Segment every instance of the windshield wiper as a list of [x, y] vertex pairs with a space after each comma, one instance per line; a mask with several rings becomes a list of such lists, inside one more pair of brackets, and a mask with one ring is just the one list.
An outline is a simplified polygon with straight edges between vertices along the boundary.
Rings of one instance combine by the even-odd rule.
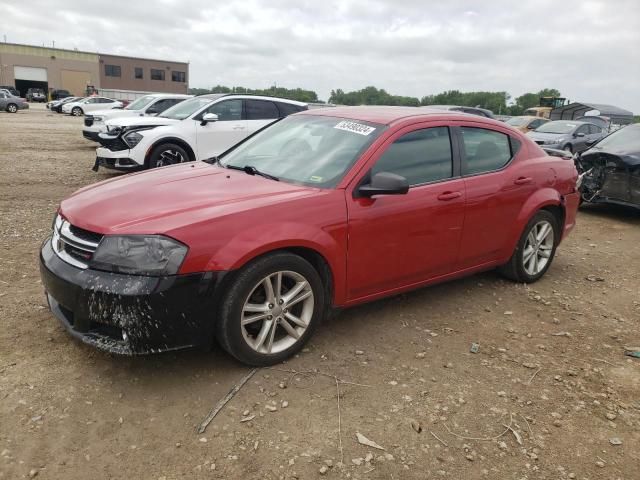
[[250, 165], [246, 165], [243, 167], [231, 165], [226, 164], [226, 168], [243, 171], [250, 175], [257, 175], [269, 179], [276, 181], [281, 180], [277, 177], [261, 171], [255, 167]]

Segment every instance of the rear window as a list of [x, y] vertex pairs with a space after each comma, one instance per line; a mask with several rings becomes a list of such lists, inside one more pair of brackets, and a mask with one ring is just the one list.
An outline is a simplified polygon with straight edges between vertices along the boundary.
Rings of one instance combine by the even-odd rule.
[[303, 110], [307, 108], [287, 103], [280, 102], [276, 102], [276, 104], [280, 112], [280, 117], [285, 117], [289, 115]]
[[509, 162], [512, 157], [512, 148], [509, 136], [500, 132], [481, 128], [469, 127], [461, 127], [462, 136], [466, 163], [466, 169], [465, 174], [471, 175], [494, 171], [502, 168]]

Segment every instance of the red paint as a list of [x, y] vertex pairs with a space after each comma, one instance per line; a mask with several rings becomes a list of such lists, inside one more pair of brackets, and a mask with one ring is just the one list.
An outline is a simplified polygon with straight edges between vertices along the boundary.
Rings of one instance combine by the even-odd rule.
[[[62, 202], [60, 211], [73, 225], [104, 234], [165, 234], [188, 245], [189, 251], [180, 273], [237, 269], [259, 255], [278, 249], [301, 247], [317, 251], [327, 262], [333, 274], [335, 305], [349, 305], [498, 266], [509, 258], [526, 223], [538, 209], [552, 205], [564, 208], [563, 238], [573, 228], [579, 199], [574, 187], [577, 175], [572, 161], [548, 156], [526, 136], [497, 121], [459, 114], [400, 107], [361, 108], [355, 107], [309, 111], [301, 114], [324, 115], [388, 124], [388, 128], [366, 151], [335, 189], [322, 189], [293, 185], [197, 162], [130, 175], [84, 188]], [[354, 198], [354, 191], [376, 160], [397, 137], [414, 129], [440, 125], [481, 127], [507, 133], [523, 144], [514, 159], [500, 171], [449, 180], [411, 188], [406, 195]]]

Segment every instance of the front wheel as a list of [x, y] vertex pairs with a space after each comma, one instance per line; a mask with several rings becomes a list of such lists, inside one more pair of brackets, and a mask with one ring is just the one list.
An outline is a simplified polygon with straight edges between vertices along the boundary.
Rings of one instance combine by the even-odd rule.
[[74, 107], [71, 112], [72, 115], [75, 116], [81, 116], [83, 113], [82, 109], [79, 107]]
[[564, 146], [563, 150], [569, 153], [573, 153], [573, 149], [571, 145], [569, 144], [568, 144]]
[[321, 278], [313, 266], [303, 258], [286, 252], [269, 254], [253, 262], [240, 270], [223, 296], [216, 325], [216, 337], [220, 345], [235, 358], [246, 364], [256, 366], [267, 366], [281, 362], [301, 349], [325, 315], [325, 295]]
[[509, 261], [500, 268], [501, 273], [511, 280], [522, 283], [531, 283], [540, 279], [551, 265], [560, 237], [558, 222], [553, 214], [545, 210], [539, 210], [528, 223]]
[[149, 163], [148, 161], [149, 168], [156, 168], [186, 162], [191, 159], [185, 149], [180, 146], [175, 144], [168, 143], [157, 146], [152, 152], [149, 158]]
[[12, 103], [13, 104], [9, 104], [6, 109], [8, 113], [15, 113], [19, 110], [18, 109], [17, 105]]

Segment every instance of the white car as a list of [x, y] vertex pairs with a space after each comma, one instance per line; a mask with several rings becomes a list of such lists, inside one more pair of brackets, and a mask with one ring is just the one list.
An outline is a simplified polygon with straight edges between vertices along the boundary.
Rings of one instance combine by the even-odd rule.
[[92, 96], [81, 99], [81, 100], [64, 104], [62, 108], [62, 113], [69, 114], [76, 116], [80, 116], [86, 113], [100, 110], [104, 110], [123, 107], [123, 103], [119, 101], [104, 97], [96, 96]]
[[121, 170], [158, 167], [182, 162], [206, 159], [220, 154], [263, 127], [290, 114], [307, 109], [308, 104], [280, 98], [234, 94], [210, 94], [195, 97], [185, 101], [154, 117], [141, 117], [117, 118], [106, 122], [108, 133], [99, 134], [103, 146], [98, 148], [94, 170], [101, 166]]
[[137, 99], [123, 109], [98, 110], [90, 114], [85, 114], [84, 121], [83, 136], [88, 139], [96, 142], [100, 142], [99, 134], [107, 132], [105, 121], [117, 118], [148, 116], [153, 116], [162, 113], [169, 108], [189, 98], [193, 95], [177, 94], [150, 94]]

